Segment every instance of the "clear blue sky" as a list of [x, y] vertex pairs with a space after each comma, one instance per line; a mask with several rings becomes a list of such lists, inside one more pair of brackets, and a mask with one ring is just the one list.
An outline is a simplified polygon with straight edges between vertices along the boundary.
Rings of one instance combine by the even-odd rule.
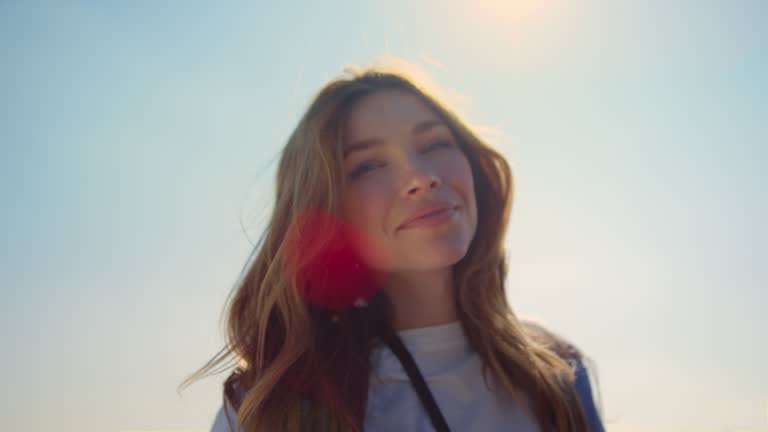
[[312, 94], [346, 65], [368, 63], [387, 52], [423, 65], [439, 83], [463, 96], [456, 103], [472, 122], [498, 129], [493, 140], [508, 157], [515, 173], [516, 195], [508, 241], [510, 253], [509, 297], [517, 313], [539, 318], [581, 346], [597, 362], [607, 427], [613, 431], [768, 430], [768, 326], [766, 198], [768, 148], [768, 3], [759, 1], [409, 1], [381, 2], [226, 2], [215, 8], [208, 2], [1, 2], [0, 7], [0, 223], [1, 318], [4, 349], [0, 430], [30, 431], [207, 430], [220, 403], [223, 375], [194, 384], [179, 398], [175, 386], [222, 347], [223, 335], [219, 320], [225, 300], [259, 232], [270, 204], [275, 158]]

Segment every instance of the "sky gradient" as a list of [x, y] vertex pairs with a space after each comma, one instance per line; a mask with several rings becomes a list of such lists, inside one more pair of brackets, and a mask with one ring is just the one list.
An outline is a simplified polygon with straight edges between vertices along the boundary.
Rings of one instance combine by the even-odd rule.
[[768, 430], [768, 326], [766, 198], [768, 147], [768, 3], [759, 1], [478, 1], [398, 2], [230, 2], [217, 8], [203, 2], [0, 2], [0, 223], [0, 260], [4, 385], [0, 429], [22, 431], [208, 430], [221, 401], [223, 375], [196, 383], [179, 396], [175, 386], [218, 351], [224, 342], [220, 320], [225, 300], [268, 216], [277, 155], [315, 91], [349, 65], [367, 64], [388, 53], [422, 65], [448, 92], [452, 103], [471, 123], [497, 130], [486, 137], [509, 158], [515, 177], [515, 199], [510, 222], [508, 296], [517, 314], [536, 317], [579, 345], [597, 364], [606, 427], [611, 431]]

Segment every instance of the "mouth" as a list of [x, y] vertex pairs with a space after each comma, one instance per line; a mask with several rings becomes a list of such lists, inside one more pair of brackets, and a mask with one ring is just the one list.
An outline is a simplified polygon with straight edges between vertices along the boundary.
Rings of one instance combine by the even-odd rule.
[[400, 225], [397, 230], [399, 231], [405, 229], [421, 227], [428, 227], [441, 225], [450, 221], [458, 209], [458, 206], [448, 206], [446, 207], [440, 208], [412, 219]]

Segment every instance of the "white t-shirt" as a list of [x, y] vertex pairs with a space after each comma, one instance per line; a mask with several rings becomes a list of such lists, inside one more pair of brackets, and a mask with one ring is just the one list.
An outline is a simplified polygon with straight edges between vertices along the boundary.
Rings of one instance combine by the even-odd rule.
[[[482, 364], [479, 355], [471, 349], [465, 336], [459, 320], [448, 324], [400, 331], [398, 334], [417, 364], [451, 430], [458, 431], [493, 431], [540, 432], [535, 420], [529, 417], [513, 398], [497, 384], [492, 373], [488, 374], [490, 389], [485, 384], [482, 374]], [[432, 432], [434, 429], [429, 418], [397, 357], [386, 346], [372, 352], [372, 365], [365, 428], [366, 432], [396, 431], [401, 432]], [[232, 432], [221, 407], [210, 432]], [[228, 406], [233, 425], [236, 421], [234, 411]]]

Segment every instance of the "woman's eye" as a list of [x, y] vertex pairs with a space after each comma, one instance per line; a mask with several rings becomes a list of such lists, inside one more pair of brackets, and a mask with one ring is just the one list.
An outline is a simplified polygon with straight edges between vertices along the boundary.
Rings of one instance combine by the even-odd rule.
[[[375, 169], [382, 165], [381, 163], [373, 161], [368, 161], [362, 163], [355, 167], [349, 175], [349, 178], [353, 180], [361, 176], [366, 173]], [[425, 153], [440, 148], [453, 148], [454, 146], [450, 140], [446, 139], [437, 139], [426, 146]]]
[[364, 162], [357, 166], [350, 174], [350, 179], [354, 179], [369, 171], [373, 170], [378, 164], [375, 162]]
[[450, 148], [453, 146], [452, 142], [446, 139], [439, 139], [435, 141], [434, 141], [427, 146], [426, 150], [432, 150], [436, 148]]

